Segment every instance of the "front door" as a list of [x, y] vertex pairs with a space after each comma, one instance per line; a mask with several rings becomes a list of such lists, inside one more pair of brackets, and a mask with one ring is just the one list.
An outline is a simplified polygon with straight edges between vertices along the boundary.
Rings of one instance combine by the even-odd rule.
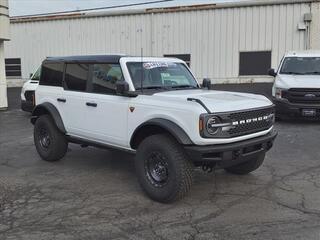
[[111, 145], [126, 147], [127, 143], [127, 125], [129, 98], [116, 95], [116, 81], [123, 80], [121, 68], [119, 64], [98, 63], [91, 65], [92, 75], [88, 88], [90, 93], [86, 100], [86, 108], [85, 115], [83, 119], [86, 123], [86, 131], [91, 140], [100, 142]]

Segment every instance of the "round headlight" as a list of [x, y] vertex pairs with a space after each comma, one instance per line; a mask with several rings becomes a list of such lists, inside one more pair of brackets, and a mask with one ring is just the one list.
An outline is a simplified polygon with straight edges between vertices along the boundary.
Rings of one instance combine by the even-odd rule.
[[220, 123], [220, 119], [217, 117], [210, 117], [207, 121], [206, 127], [207, 131], [210, 135], [213, 135], [217, 133], [220, 127], [218, 127], [215, 125]]

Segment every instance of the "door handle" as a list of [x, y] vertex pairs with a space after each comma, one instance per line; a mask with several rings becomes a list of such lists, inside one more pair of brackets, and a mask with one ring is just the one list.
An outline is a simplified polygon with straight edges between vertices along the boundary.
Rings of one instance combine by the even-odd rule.
[[97, 107], [97, 103], [87, 102], [86, 105], [90, 107]]
[[65, 103], [66, 101], [66, 99], [60, 98], [57, 99], [58, 102], [62, 102]]

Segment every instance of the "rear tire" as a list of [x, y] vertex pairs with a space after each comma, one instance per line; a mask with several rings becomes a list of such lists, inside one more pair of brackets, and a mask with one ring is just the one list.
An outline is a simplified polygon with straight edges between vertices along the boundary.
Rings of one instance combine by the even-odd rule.
[[261, 154], [261, 155], [246, 162], [231, 167], [225, 168], [225, 172], [226, 171], [230, 173], [240, 175], [244, 175], [254, 171], [255, 170], [259, 168], [262, 164], [264, 160], [265, 156], [265, 154]]
[[135, 159], [135, 166], [139, 182], [142, 188], [150, 198], [156, 201], [164, 203], [168, 203], [176, 201], [184, 197], [190, 189], [193, 181], [193, 166], [183, 149], [170, 135], [159, 134], [148, 137], [139, 145]]
[[50, 115], [41, 115], [36, 121], [34, 127], [34, 142], [37, 150], [41, 158], [46, 161], [57, 161], [64, 157], [67, 151], [68, 147], [68, 143], [66, 139], [64, 134], [60, 132]]

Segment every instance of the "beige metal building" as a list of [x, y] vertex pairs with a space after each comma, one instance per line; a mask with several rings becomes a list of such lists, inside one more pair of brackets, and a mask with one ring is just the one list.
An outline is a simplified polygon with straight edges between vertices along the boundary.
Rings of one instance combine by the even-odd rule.
[[0, 109], [8, 108], [7, 107], [7, 89], [5, 71], [4, 50], [4, 41], [9, 40], [9, 20], [8, 5], [8, 1], [6, 0], [0, 0]]
[[118, 11], [77, 13], [65, 15], [37, 16], [11, 18], [11, 41], [5, 43], [5, 54], [7, 65], [7, 78], [10, 85], [20, 85], [38, 66], [46, 56], [92, 54], [123, 53], [131, 55], [140, 55], [142, 47], [144, 55], [151, 56], [172, 55], [188, 61], [197, 78], [201, 79], [207, 76], [217, 83], [266, 82], [273, 80], [266, 75], [268, 68], [277, 66], [280, 60], [286, 51], [313, 48], [320, 49], [320, 2], [316, 0], [291, 0], [263, 1], [256, 1], [170, 8]]

